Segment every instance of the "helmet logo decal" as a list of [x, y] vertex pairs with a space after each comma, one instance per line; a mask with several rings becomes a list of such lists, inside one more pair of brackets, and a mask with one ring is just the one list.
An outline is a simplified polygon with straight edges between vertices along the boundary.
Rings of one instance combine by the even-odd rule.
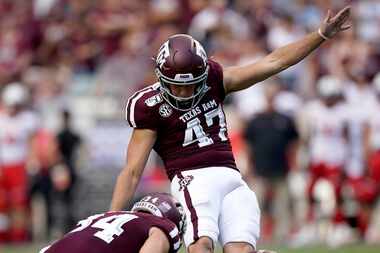
[[156, 63], [160, 68], [161, 68], [165, 62], [167, 57], [170, 55], [169, 48], [169, 41], [167, 41], [160, 47], [159, 52], [157, 56]]
[[202, 46], [197, 40], [193, 39], [196, 45], [196, 54], [199, 55], [203, 60], [205, 64], [207, 61], [207, 55], [203, 47]]
[[162, 204], [162, 208], [166, 210], [164, 211], [169, 211], [171, 208], [170, 204], [166, 202], [163, 202]]
[[166, 118], [170, 116], [171, 115], [173, 111], [170, 105], [169, 105], [165, 103], [166, 104], [162, 104], [159, 109], [159, 113], [162, 117]]

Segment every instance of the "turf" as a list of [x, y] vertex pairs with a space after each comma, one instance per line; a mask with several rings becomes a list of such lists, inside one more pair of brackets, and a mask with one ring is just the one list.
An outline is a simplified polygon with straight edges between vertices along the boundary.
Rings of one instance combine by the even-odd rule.
[[[380, 253], [380, 246], [351, 245], [353, 246], [348, 246], [337, 249], [330, 249], [322, 246], [318, 247], [314, 247], [297, 249], [289, 249], [281, 247], [265, 247], [268, 249], [277, 250], [278, 253], [324, 253], [328, 252], [335, 253]], [[40, 245], [26, 245], [24, 246], [0, 246], [0, 253], [37, 253], [42, 246]], [[221, 251], [216, 252], [221, 253]], [[180, 252], [184, 253], [184, 251]]]

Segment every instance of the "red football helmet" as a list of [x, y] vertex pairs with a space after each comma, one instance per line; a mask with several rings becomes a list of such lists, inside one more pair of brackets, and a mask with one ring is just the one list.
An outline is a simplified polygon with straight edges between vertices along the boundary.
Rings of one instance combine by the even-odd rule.
[[[160, 48], [156, 60], [156, 69], [155, 71], [161, 85], [162, 96], [170, 105], [179, 110], [184, 111], [188, 110], [196, 106], [207, 90], [206, 82], [208, 74], [208, 65], [206, 52], [199, 42], [188, 35], [183, 34], [179, 34], [170, 37]], [[171, 92], [170, 85], [186, 86], [187, 85], [196, 85], [194, 93], [188, 97], [180, 97], [176, 96]]]
[[165, 193], [153, 193], [144, 197], [139, 201], [135, 203], [131, 210], [132, 211], [139, 211], [148, 212], [156, 216], [163, 217], [168, 219], [174, 223], [177, 227], [181, 236], [185, 230], [186, 226], [186, 217], [185, 212], [181, 204], [173, 197], [169, 194]]

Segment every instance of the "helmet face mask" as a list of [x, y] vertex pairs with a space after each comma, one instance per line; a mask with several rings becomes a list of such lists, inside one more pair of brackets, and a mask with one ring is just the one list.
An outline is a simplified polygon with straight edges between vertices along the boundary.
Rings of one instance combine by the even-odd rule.
[[[198, 104], [208, 88], [206, 84], [207, 77], [208, 71], [208, 65], [205, 73], [200, 80], [198, 79], [192, 82], [186, 83], [180, 83], [176, 80], [165, 78], [157, 67], [156, 72], [159, 79], [161, 85], [160, 88], [162, 96], [165, 100], [169, 104], [176, 109], [181, 111], [185, 111], [189, 110], [193, 108]], [[171, 88], [172, 84], [180, 87], [186, 86], [195, 85], [194, 91], [192, 95], [187, 97], [183, 97], [177, 96], [172, 92]]]
[[[156, 74], [161, 85], [160, 89], [162, 96], [166, 102], [176, 109], [182, 111], [186, 111], [192, 109], [198, 104], [208, 88], [206, 84], [208, 75], [209, 67], [207, 63], [207, 56], [201, 44], [190, 36], [181, 34], [170, 37], [168, 41], [163, 44], [160, 49], [156, 61]], [[171, 87], [172, 85], [179, 86], [184, 86], [195, 85], [194, 93], [191, 96], [183, 97], [178, 96], [172, 92]]]

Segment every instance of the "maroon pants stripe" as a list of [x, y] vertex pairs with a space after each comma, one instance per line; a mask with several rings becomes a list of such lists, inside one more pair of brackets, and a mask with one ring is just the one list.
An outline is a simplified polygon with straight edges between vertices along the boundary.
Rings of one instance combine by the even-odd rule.
[[[186, 186], [184, 189], [184, 194], [186, 205], [190, 212], [191, 220], [193, 227], [193, 235], [194, 241], [197, 241], [199, 239], [198, 232], [198, 217], [195, 209], [192, 203], [191, 196]], [[183, 175], [180, 173], [178, 173], [178, 177], [180, 180], [184, 179]]]

